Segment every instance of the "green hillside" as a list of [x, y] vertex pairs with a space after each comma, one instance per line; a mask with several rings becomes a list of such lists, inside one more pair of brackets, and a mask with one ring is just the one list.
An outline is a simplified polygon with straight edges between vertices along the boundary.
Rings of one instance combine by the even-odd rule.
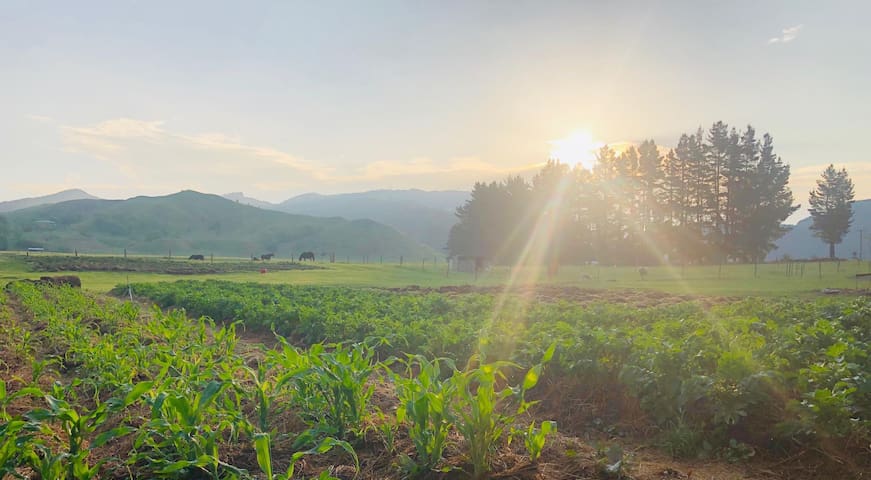
[[0, 212], [8, 212], [41, 205], [52, 204], [73, 200], [88, 199], [97, 199], [97, 198], [80, 189], [69, 189], [49, 195], [38, 197], [25, 198], [9, 201], [0, 202]]
[[209, 195], [191, 191], [184, 192], [162, 197], [137, 197], [126, 200], [77, 200], [25, 209], [7, 214], [9, 225], [9, 250], [40, 246], [49, 251], [110, 253], [124, 250], [140, 254], [165, 254], [171, 249], [176, 256], [194, 253], [211, 253], [224, 256], [244, 256], [272, 251], [281, 259], [309, 250], [318, 254], [332, 252], [338, 257], [384, 256], [431, 257], [434, 252], [384, 225], [368, 220], [349, 221], [339, 218], [321, 218], [270, 211], [239, 204], [216, 195]]

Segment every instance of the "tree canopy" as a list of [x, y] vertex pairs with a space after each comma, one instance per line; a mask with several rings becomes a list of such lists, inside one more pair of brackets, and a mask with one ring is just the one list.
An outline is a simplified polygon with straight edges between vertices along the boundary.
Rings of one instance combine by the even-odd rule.
[[485, 256], [498, 263], [597, 261], [612, 264], [643, 264], [663, 262], [721, 262], [730, 259], [744, 261], [761, 260], [784, 231], [781, 223], [796, 210], [788, 184], [790, 169], [774, 152], [773, 138], [766, 133], [760, 141], [752, 125], [740, 131], [718, 121], [708, 130], [682, 135], [676, 147], [664, 152], [652, 139], [619, 151], [606, 145], [597, 152], [597, 162], [591, 171], [579, 166], [571, 167], [555, 159], [550, 160], [530, 182], [515, 176], [500, 182], [476, 183], [469, 201], [457, 210], [458, 223], [452, 229], [448, 245], [451, 255]]
[[830, 258], [835, 259], [835, 245], [841, 243], [852, 223], [853, 215], [852, 206], [854, 195], [854, 189], [852, 181], [849, 177], [846, 169], [837, 170], [831, 163], [822, 174], [821, 179], [817, 180], [817, 187], [810, 192], [809, 202], [810, 206], [809, 211], [812, 217], [813, 223], [811, 229], [817, 237], [829, 244], [829, 252]]

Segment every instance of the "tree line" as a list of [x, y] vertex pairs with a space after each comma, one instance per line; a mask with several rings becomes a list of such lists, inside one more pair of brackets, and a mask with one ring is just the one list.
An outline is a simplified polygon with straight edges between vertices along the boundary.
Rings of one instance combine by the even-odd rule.
[[482, 256], [502, 265], [520, 262], [575, 263], [594, 261], [610, 264], [644, 265], [666, 261], [673, 263], [713, 263], [729, 261], [761, 261], [785, 231], [782, 222], [798, 208], [788, 185], [790, 169], [775, 152], [773, 139], [767, 132], [760, 139], [752, 125], [738, 131], [720, 120], [707, 129], [681, 135], [676, 147], [664, 153], [652, 139], [619, 152], [608, 145], [596, 152], [597, 163], [591, 170], [562, 163], [557, 159], [550, 160], [529, 182], [517, 175], [500, 182], [475, 183], [470, 200], [457, 209], [458, 222], [451, 230], [447, 247], [451, 256]]

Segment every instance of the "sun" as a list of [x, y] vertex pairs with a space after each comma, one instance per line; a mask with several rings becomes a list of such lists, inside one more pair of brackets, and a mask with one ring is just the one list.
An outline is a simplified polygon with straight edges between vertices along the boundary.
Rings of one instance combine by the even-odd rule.
[[550, 152], [550, 158], [555, 159], [568, 164], [579, 165], [590, 171], [596, 165], [596, 156], [595, 152], [604, 145], [604, 143], [596, 141], [589, 131], [577, 131], [562, 139], [548, 141], [551, 147]]

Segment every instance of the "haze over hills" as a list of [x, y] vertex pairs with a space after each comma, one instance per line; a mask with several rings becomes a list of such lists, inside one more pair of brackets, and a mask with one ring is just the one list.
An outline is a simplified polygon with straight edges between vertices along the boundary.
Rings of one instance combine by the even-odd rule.
[[337, 258], [371, 256], [418, 258], [431, 257], [435, 252], [389, 227], [370, 220], [348, 220], [337, 218], [322, 218], [271, 211], [240, 204], [219, 196], [191, 191], [184, 191], [176, 194], [159, 197], [137, 197], [126, 200], [83, 199], [28, 208], [6, 214], [10, 227], [9, 248], [43, 247], [51, 251], [120, 252], [126, 247], [130, 253], [151, 254], [165, 254], [171, 249], [176, 256], [197, 253], [236, 256], [274, 252], [278, 258], [287, 258], [306, 250], [335, 253]]
[[[132, 252], [163, 254], [172, 248], [174, 252], [212, 250], [215, 254], [236, 256], [289, 248], [285, 255], [305, 249], [314, 249], [344, 255], [428, 256], [434, 253], [414, 240], [442, 254], [450, 229], [456, 221], [454, 210], [469, 198], [469, 191], [386, 190], [330, 195], [312, 193], [296, 196], [278, 204], [262, 201], [237, 192], [219, 196], [187, 191], [164, 197], [137, 197], [127, 200], [101, 200], [80, 189], [69, 189], [50, 195], [0, 202], [0, 211], [10, 222], [9, 249], [43, 246], [51, 250], [94, 252], [118, 251], [126, 247]], [[766, 261], [778, 260], [786, 256], [798, 259], [828, 257], [828, 246], [810, 232], [811, 218], [807, 216], [776, 242], [776, 248], [767, 255]], [[865, 232], [864, 258], [871, 258], [871, 199], [854, 202], [854, 225], [836, 249], [839, 258], [850, 258], [859, 251], [859, 229]], [[233, 215], [247, 211], [251, 221], [232, 221]]]
[[90, 199], [97, 199], [98, 197], [93, 196], [80, 189], [70, 189], [48, 195], [37, 197], [19, 199], [15, 200], [0, 202], [0, 213], [13, 211], [35, 206], [58, 203], [71, 200]]
[[231, 193], [224, 196], [240, 203], [289, 213], [328, 217], [340, 217], [348, 219], [370, 219], [392, 227], [418, 241], [439, 251], [445, 247], [451, 227], [456, 223], [455, 210], [469, 198], [469, 192], [449, 190], [445, 191], [410, 190], [379, 190], [356, 193], [325, 195], [314, 193], [300, 195], [287, 200], [279, 204], [274, 204], [247, 197], [240, 193]]
[[278, 210], [278, 205], [273, 203], [246, 196], [241, 192], [233, 192], [221, 195], [223, 197], [241, 204], [269, 210]]
[[[765, 261], [772, 261], [782, 259], [785, 255], [795, 259], [828, 258], [828, 245], [814, 235], [810, 228], [813, 219], [809, 216], [800, 221], [787, 233], [776, 242], [777, 247], [768, 254]], [[836, 255], [841, 258], [852, 258], [854, 252], [859, 253], [859, 231], [864, 230], [865, 241], [863, 255], [865, 259], [871, 258], [871, 199], [853, 202], [853, 223], [850, 230], [845, 236], [841, 244], [836, 245]]]

